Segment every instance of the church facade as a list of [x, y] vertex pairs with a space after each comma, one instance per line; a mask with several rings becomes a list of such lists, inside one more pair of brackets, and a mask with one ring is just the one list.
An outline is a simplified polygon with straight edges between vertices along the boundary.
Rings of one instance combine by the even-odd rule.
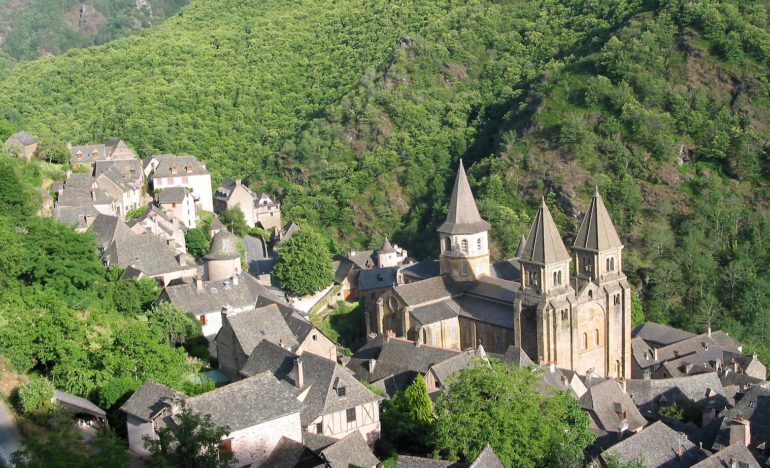
[[[461, 163], [454, 186], [446, 220], [438, 229], [441, 250], [439, 276], [396, 286], [381, 296], [367, 322], [367, 331], [405, 338], [423, 344], [459, 350], [483, 345], [488, 352], [502, 354], [512, 345], [521, 348], [535, 363], [556, 365], [583, 374], [591, 372], [602, 376], [631, 378], [631, 309], [630, 288], [622, 269], [622, 245], [600, 195], [596, 190], [571, 249], [565, 246], [546, 204], [542, 203], [515, 259], [493, 265], [490, 261], [488, 238], [490, 226], [480, 215]], [[574, 260], [574, 274], [570, 269]]]

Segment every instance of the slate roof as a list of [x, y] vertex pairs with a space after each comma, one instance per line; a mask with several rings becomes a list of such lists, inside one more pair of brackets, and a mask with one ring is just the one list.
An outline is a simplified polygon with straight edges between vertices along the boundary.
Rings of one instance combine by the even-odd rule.
[[493, 277], [500, 279], [518, 282], [521, 280], [521, 268], [518, 259], [510, 259], [496, 262], [491, 265], [491, 272]]
[[54, 398], [59, 404], [64, 406], [76, 413], [83, 413], [90, 414], [97, 417], [106, 418], [106, 412], [102, 409], [87, 399], [70, 394], [56, 389], [54, 393]]
[[382, 246], [376, 253], [381, 254], [396, 253], [395, 249], [389, 240], [387, 236], [386, 236]]
[[125, 178], [129, 178], [132, 180], [143, 180], [143, 174], [141, 161], [134, 159], [128, 159], [114, 160], [110, 159], [108, 160], [97, 160], [94, 165], [94, 176], [98, 177], [100, 175], [110, 170], [115, 170]]
[[519, 283], [502, 279], [485, 276], [474, 282], [468, 284], [470, 287], [466, 290], [468, 294], [496, 300], [512, 305], [516, 298], [516, 290], [520, 287]]
[[74, 173], [64, 182], [63, 189], [59, 194], [57, 200], [57, 206], [75, 206], [84, 207], [90, 205], [108, 205], [114, 200], [106, 193], [96, 185], [96, 179], [89, 174], [81, 173]]
[[[302, 391], [308, 390], [302, 405], [301, 421], [303, 426], [310, 424], [320, 416], [348, 409], [382, 399], [370, 391], [354, 377], [351, 371], [330, 360], [311, 353], [303, 353], [300, 358], [302, 362], [304, 385]], [[286, 358], [295, 360], [297, 356], [290, 357], [277, 351], [274, 347], [264, 346], [254, 349], [252, 355], [255, 366], [259, 363], [260, 369], [264, 368], [274, 375], [280, 375], [284, 381], [293, 385], [297, 385], [297, 366], [293, 365], [290, 372], [283, 374], [287, 367]], [[341, 398], [337, 395], [336, 388], [346, 387], [345, 397]], [[267, 370], [268, 364], [272, 364], [272, 368]], [[266, 363], [262, 363], [262, 353]]]
[[418, 323], [422, 325], [425, 325], [457, 317], [461, 306], [451, 299], [448, 299], [443, 301], [429, 304], [412, 309], [411, 314]]
[[[243, 375], [248, 377], [268, 371], [280, 380], [284, 380], [291, 379], [290, 375], [294, 369], [295, 363], [296, 355], [290, 351], [272, 342], [265, 339], [260, 341], [258, 345], [254, 348], [240, 372]], [[297, 383], [292, 380], [292, 384]]]
[[37, 143], [37, 140], [33, 137], [26, 131], [22, 131], [15, 133], [8, 138], [6, 142], [13, 140], [15, 140], [25, 146], [29, 146]]
[[[109, 155], [104, 144], [87, 144], [89, 145], [74, 146], [70, 148], [71, 161], [75, 163], [92, 162], [96, 160], [92, 156], [95, 150], [98, 154], [98, 160], [107, 159]], [[77, 153], [82, 152], [82, 158], [77, 160]]]
[[397, 274], [399, 269], [398, 265], [393, 267], [365, 269], [360, 272], [358, 276], [358, 289], [361, 291], [366, 291], [389, 288], [397, 284]]
[[516, 365], [518, 367], [523, 368], [535, 365], [534, 363], [524, 351], [519, 347], [511, 345], [506, 351], [502, 359], [502, 362]]
[[[163, 177], [205, 175], [209, 174], [204, 165], [193, 156], [189, 155], [183, 155], [164, 154], [160, 155], [155, 155], [150, 157], [145, 160], [145, 168], [153, 159], [158, 161], [158, 165], [151, 174], [152, 179]], [[185, 169], [187, 165], [191, 165], [191, 172], [188, 173]], [[172, 174], [172, 166], [177, 168], [176, 174]]]
[[119, 265], [125, 267], [131, 266], [141, 271], [148, 276], [153, 276], [195, 268], [194, 264], [181, 266], [177, 257], [179, 255], [175, 249], [171, 247], [160, 237], [149, 234], [140, 234], [129, 233], [124, 236], [115, 238], [102, 255], [102, 259], [109, 265]]
[[503, 328], [514, 329], [514, 319], [511, 310], [511, 304], [487, 299], [466, 294], [458, 300], [460, 307], [459, 315], [478, 321], [492, 324]]
[[88, 226], [85, 218], [94, 218], [100, 214], [98, 210], [93, 205], [75, 206], [57, 206], [53, 209], [53, 218], [62, 223], [67, 225], [72, 226], [76, 229], [84, 229]]
[[199, 292], [194, 280], [189, 279], [184, 282], [166, 286], [162, 297], [181, 309], [194, 314], [199, 315], [216, 312], [220, 312], [223, 306], [228, 305], [235, 309], [241, 309], [251, 307], [255, 307], [259, 298], [264, 297], [268, 299], [278, 299], [268, 290], [249, 275], [242, 273], [238, 278], [238, 284], [233, 284], [232, 280], [222, 281], [202, 281], [202, 287]]
[[471, 463], [470, 468], [503, 468], [503, 465], [489, 444], [486, 445], [486, 446], [474, 461]]
[[444, 360], [435, 364], [430, 367], [430, 371], [434, 373], [438, 382], [442, 386], [444, 386], [452, 375], [468, 367], [472, 361], [469, 353], [464, 352]]
[[[300, 343], [304, 342], [308, 335], [312, 332], [324, 335], [321, 331], [314, 327], [302, 313], [296, 309], [282, 302], [280, 298], [277, 299], [276, 304], [287, 325], [298, 342]], [[269, 297], [265, 297], [261, 296], [257, 304], [258, 308], [271, 299]]]
[[368, 269], [373, 267], [376, 263], [374, 259], [374, 251], [370, 250], [362, 250], [360, 251], [352, 251], [348, 254], [346, 258], [350, 261], [354, 263], [359, 269]]
[[280, 240], [278, 243], [282, 243], [286, 241], [297, 232], [300, 230], [300, 226], [292, 221], [286, 224], [281, 230]]
[[634, 328], [632, 332], [632, 337], [643, 339], [649, 346], [663, 347], [696, 336], [695, 334], [666, 325], [653, 322], [647, 322]]
[[713, 331], [710, 336], [706, 333], [688, 338], [658, 349], [658, 358], [656, 361], [651, 350], [648, 355], [650, 359], [644, 359], [644, 350], [648, 350], [651, 348], [645, 342], [638, 337], [632, 338], [632, 352], [639, 365], [643, 368], [667, 361], [682, 358], [686, 356], [711, 350], [713, 355], [715, 350], [720, 350], [735, 353], [740, 353], [741, 344], [725, 333], [721, 331]]
[[302, 443], [286, 437], [282, 436], [278, 443], [262, 466], [273, 468], [295, 468], [322, 467], [326, 464]]
[[119, 408], [126, 413], [136, 417], [145, 421], [150, 421], [160, 413], [167, 405], [166, 401], [176, 399], [183, 399], [185, 395], [162, 384], [152, 381], [148, 381], [133, 393], [129, 399]]
[[587, 211], [582, 222], [575, 240], [572, 247], [576, 248], [596, 252], [617, 248], [622, 248], [623, 246], [614, 227], [611, 219], [597, 188]]
[[88, 232], [94, 233], [96, 242], [101, 248], [105, 248], [111, 244], [114, 239], [130, 234], [130, 230], [126, 224], [116, 216], [105, 215], [100, 213], [96, 217], [91, 225], [88, 229]]
[[369, 448], [360, 431], [355, 430], [335, 443], [321, 451], [321, 455], [327, 462], [331, 468], [347, 468], [351, 466], [364, 468], [377, 466], [381, 462], [373, 454]]
[[239, 185], [250, 195], [252, 199], [256, 200], [256, 196], [249, 187], [241, 184], [237, 181], [233, 179], [225, 179], [219, 187], [215, 191], [213, 196], [218, 199], [228, 200], [236, 188]]
[[296, 399], [299, 393], [294, 387], [279, 381], [268, 372], [264, 373], [235, 382], [197, 396], [188, 398], [187, 403], [192, 410], [201, 414], [209, 414], [216, 425], [222, 426], [227, 425], [232, 432], [251, 427], [292, 414], [299, 412], [301, 408], [300, 402]]
[[670, 403], [678, 400], [687, 399], [697, 402], [706, 400], [708, 392], [715, 392], [719, 397], [720, 406], [724, 407], [727, 402], [725, 398], [725, 391], [719, 377], [715, 372], [675, 378], [661, 379], [626, 379], [627, 392], [638, 407], [657, 405], [662, 396]]
[[212, 239], [210, 252], [203, 257], [206, 260], [224, 260], [240, 258], [240, 253], [238, 250], [238, 237], [224, 229], [221, 229]]
[[555, 223], [547, 206], [543, 198], [540, 208], [535, 216], [528, 235], [527, 240], [519, 260], [544, 265], [569, 260], [570, 256], [559, 233]]
[[447, 217], [443, 224], [438, 228], [438, 232], [449, 234], [472, 234], [490, 230], [490, 224], [481, 218], [466, 175], [464, 167], [461, 160], [458, 170], [449, 204]]
[[417, 279], [425, 279], [439, 276], [440, 272], [440, 265], [438, 260], [425, 260], [418, 262], [402, 267], [401, 271], [404, 276], [408, 276]]
[[396, 286], [392, 290], [408, 305], [419, 305], [431, 301], [449, 297], [463, 292], [449, 276], [438, 276], [425, 280]]
[[758, 386], [753, 386], [746, 392], [741, 399], [736, 402], [735, 406], [726, 410], [722, 414], [724, 417], [722, 424], [715, 441], [715, 446], [728, 447], [730, 439], [729, 433], [732, 420], [741, 417], [750, 422], [751, 436], [751, 445], [754, 446], [759, 443], [763, 442], [770, 441], [770, 389], [766, 389]]
[[190, 193], [187, 188], [183, 187], [171, 187], [167, 188], [163, 188], [158, 195], [158, 203], [163, 204], [182, 203], [186, 197]]
[[248, 356], [262, 340], [269, 340], [277, 344], [282, 343], [286, 346], [294, 348], [299, 344], [283, 318], [276, 304], [272, 304], [260, 308], [227, 314], [227, 320], [241, 348]]
[[732, 466], [731, 461], [738, 462], [738, 467], [743, 468], [762, 468], [753, 455], [745, 445], [740, 442], [736, 442], [710, 456], [704, 460], [692, 466], [692, 468], [728, 468]]
[[[600, 457], [606, 462], [612, 457], [616, 458], [621, 465], [629, 463], [641, 458], [646, 467], [677, 468], [683, 466], [689, 466], [700, 459], [697, 447], [684, 435], [675, 431], [662, 422], [658, 421], [636, 434], [616, 444], [603, 452]], [[684, 449], [684, 459], [680, 462], [678, 454], [681, 445]]]
[[622, 421], [615, 410], [615, 404], [619, 402], [626, 413], [626, 421], [629, 431], [634, 431], [642, 427], [647, 423], [628, 394], [624, 393], [616, 380], [608, 379], [596, 385], [592, 385], [580, 399], [581, 405], [592, 417], [600, 429], [607, 432], [616, 432]]

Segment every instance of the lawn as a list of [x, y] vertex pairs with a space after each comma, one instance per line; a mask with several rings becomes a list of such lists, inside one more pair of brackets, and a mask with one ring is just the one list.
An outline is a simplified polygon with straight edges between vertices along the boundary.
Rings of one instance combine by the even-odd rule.
[[365, 343], [365, 313], [363, 304], [357, 302], [349, 303], [342, 301], [338, 301], [334, 309], [328, 309], [312, 314], [310, 318], [312, 323], [328, 337], [342, 346], [348, 353], [352, 349], [356, 349]]

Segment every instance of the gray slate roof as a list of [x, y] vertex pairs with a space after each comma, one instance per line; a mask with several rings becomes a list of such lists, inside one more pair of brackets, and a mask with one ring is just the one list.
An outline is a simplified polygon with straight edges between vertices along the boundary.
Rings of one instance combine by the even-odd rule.
[[262, 340], [269, 340], [277, 344], [281, 343], [293, 348], [299, 345], [295, 337], [286, 323], [276, 304], [271, 304], [260, 308], [228, 314], [227, 319], [236, 339], [244, 352], [249, 355]]
[[233, 179], [225, 179], [219, 187], [215, 190], [214, 194], [214, 198], [224, 200], [228, 200], [236, 188], [239, 184], [252, 198], [252, 199], [256, 200], [256, 196], [250, 188]]
[[397, 468], [465, 468], [469, 466], [467, 463], [442, 460], [420, 457], [404, 455], [398, 455], [395, 466]]
[[569, 260], [570, 256], [559, 233], [555, 223], [547, 206], [543, 198], [540, 208], [536, 214], [527, 237], [527, 240], [519, 260], [544, 265]]
[[249, 275], [242, 273], [238, 278], [237, 286], [230, 279], [226, 283], [222, 281], [203, 281], [200, 292], [193, 280], [166, 286], [164, 293], [160, 298], [170, 302], [181, 309], [196, 315], [200, 315], [209, 313], [220, 312], [223, 306], [228, 305], [235, 309], [241, 309], [251, 307], [255, 307], [259, 298], [264, 297], [269, 300], [278, 300], [268, 289], [258, 283], [254, 278]]
[[440, 265], [438, 260], [423, 260], [406, 266], [401, 269], [402, 275], [417, 279], [426, 279], [439, 276], [440, 272]]
[[262, 466], [273, 468], [295, 468], [322, 467], [326, 465], [320, 458], [315, 455], [301, 442], [282, 436], [278, 443], [268, 458]]
[[55, 390], [54, 395], [54, 400], [72, 411], [76, 413], [83, 413], [90, 414], [97, 417], [106, 418], [106, 412], [102, 409], [87, 399], [58, 390]]
[[349, 252], [346, 258], [350, 261], [354, 263], [359, 269], [368, 269], [373, 267], [376, 263], [374, 257], [374, 251], [370, 250], [362, 250], [360, 251], [353, 251]]
[[[105, 144], [87, 144], [89, 145], [74, 146], [70, 148], [71, 160], [74, 163], [94, 162], [96, 160], [108, 159], [108, 155]], [[93, 156], [94, 152], [98, 152], [98, 159], [94, 159]], [[79, 152], [83, 155], [79, 160], [76, 156]]]
[[296, 384], [291, 377], [295, 365], [296, 355], [290, 351], [268, 340], [262, 340], [252, 351], [248, 359], [240, 371], [241, 374], [248, 377], [268, 371], [280, 380], [290, 380], [292, 385]]
[[374, 467], [381, 462], [374, 456], [360, 432], [355, 430], [337, 442], [326, 448], [321, 451], [321, 455], [327, 462], [331, 468], [347, 468], [351, 466], [364, 468], [369, 467]]
[[662, 396], [669, 402], [685, 399], [700, 402], [707, 399], [709, 392], [714, 392], [720, 396], [720, 401], [722, 408], [726, 403], [725, 392], [717, 372], [712, 372], [695, 375], [675, 378], [661, 379], [630, 379], [626, 380], [627, 391], [631, 396], [637, 407], [644, 407], [656, 405]]
[[534, 363], [528, 355], [519, 347], [511, 345], [506, 351], [502, 359], [502, 362], [516, 365], [518, 367], [523, 368], [535, 365]]
[[712, 455], [700, 462], [692, 466], [692, 468], [729, 468], [731, 465], [731, 460], [737, 462], [739, 468], [761, 468], [761, 466], [747, 447], [742, 442], [736, 442]]
[[623, 247], [602, 198], [597, 189], [582, 222], [575, 240], [573, 246], [575, 248], [596, 252], [611, 249]]
[[[159, 163], [151, 175], [152, 178], [179, 176], [205, 175], [209, 174], [204, 165], [193, 156], [189, 155], [183, 155], [164, 154], [160, 155], [155, 155], [150, 157], [145, 160], [145, 168], [154, 158]], [[191, 168], [191, 172], [187, 172], [185, 168], [189, 165]], [[172, 167], [176, 167], [176, 174], [172, 174]]]
[[163, 188], [158, 195], [158, 203], [162, 205], [163, 204], [182, 203], [187, 195], [190, 193], [188, 189], [184, 187], [170, 187], [168, 188]]
[[474, 461], [471, 463], [470, 468], [503, 468], [503, 465], [489, 444], [486, 445], [486, 446]]
[[177, 257], [179, 253], [158, 236], [147, 234], [139, 235], [131, 232], [121, 237], [115, 238], [102, 255], [102, 259], [109, 265], [119, 265], [123, 267], [131, 266], [149, 276], [154, 276], [194, 268], [194, 265], [181, 266]]
[[711, 351], [710, 355], [719, 350], [735, 353], [740, 353], [741, 344], [734, 339], [721, 331], [713, 331], [710, 336], [706, 333], [688, 338], [658, 349], [657, 355], [658, 359], [655, 359], [651, 350], [648, 354], [649, 359], [644, 358], [644, 351], [651, 349], [645, 342], [638, 337], [632, 338], [632, 352], [639, 365], [643, 368], [648, 367], [654, 364], [681, 358], [690, 355], [707, 351]]
[[619, 402], [626, 413], [626, 422], [628, 426], [628, 430], [633, 431], [648, 424], [628, 394], [624, 393], [616, 380], [608, 379], [596, 385], [592, 385], [580, 399], [582, 408], [590, 413], [600, 429], [607, 432], [617, 432], [621, 420], [615, 410], [615, 404]]
[[490, 224], [481, 218], [466, 175], [462, 161], [459, 166], [448, 209], [447, 217], [443, 224], [438, 228], [438, 232], [449, 234], [472, 234], [490, 230]]
[[729, 431], [732, 420], [741, 417], [750, 422], [751, 438], [751, 446], [755, 446], [762, 442], [770, 441], [770, 389], [766, 389], [758, 386], [753, 386], [745, 393], [741, 399], [737, 401], [734, 407], [726, 410], [721, 414], [724, 418], [715, 442], [715, 447], [719, 446], [726, 447], [729, 445], [730, 437]]
[[471, 354], [464, 352], [444, 360], [431, 366], [430, 370], [434, 373], [439, 384], [443, 386], [446, 385], [449, 378], [456, 373], [468, 367], [472, 361], [471, 360]]
[[212, 239], [210, 252], [204, 256], [204, 260], [224, 260], [240, 258], [240, 253], [238, 250], [238, 237], [224, 229], [221, 229]]
[[121, 174], [124, 178], [128, 178], [132, 180], [143, 180], [143, 174], [141, 161], [134, 159], [111, 160], [97, 160], [94, 165], [94, 176], [98, 177], [99, 175], [112, 169]]
[[443, 298], [448, 298], [463, 291], [449, 276], [437, 276], [426, 280], [400, 285], [393, 288], [394, 292], [408, 305], [419, 305], [431, 301]]
[[389, 288], [397, 284], [397, 275], [399, 268], [398, 266], [393, 267], [366, 269], [362, 270], [358, 276], [358, 289], [361, 291], [366, 291]]
[[87, 224], [85, 218], [94, 218], [100, 214], [93, 205], [77, 206], [57, 206], [53, 209], [53, 218], [62, 223], [73, 227], [77, 229], [83, 229], [87, 227]]
[[196, 412], [211, 415], [213, 422], [220, 426], [229, 426], [232, 432], [254, 426], [301, 411], [301, 405], [297, 398], [299, 393], [294, 387], [279, 381], [268, 372], [261, 374], [241, 380], [200, 395], [186, 399], [188, 406]]
[[29, 146], [37, 143], [37, 140], [24, 130], [19, 132], [15, 133], [8, 138], [6, 142], [13, 140], [17, 141], [25, 146]]
[[115, 239], [121, 237], [130, 233], [130, 230], [126, 224], [116, 216], [111, 216], [99, 213], [96, 217], [91, 225], [88, 229], [88, 232], [94, 233], [96, 242], [101, 248], [105, 248], [111, 244]]
[[133, 393], [131, 397], [122, 405], [120, 409], [129, 414], [145, 421], [150, 421], [162, 411], [167, 405], [166, 401], [174, 399], [182, 399], [185, 395], [162, 384], [152, 381], [148, 381]]
[[411, 314], [419, 324], [426, 325], [453, 318], [458, 317], [460, 309], [459, 304], [452, 299], [448, 299], [443, 301], [413, 308]]
[[381, 254], [396, 253], [395, 249], [389, 240], [387, 236], [386, 236], [382, 246], [376, 253]]
[[[698, 461], [700, 457], [696, 447], [685, 435], [675, 431], [662, 422], [658, 421], [634, 435], [616, 444], [603, 452], [600, 456], [605, 462], [612, 457], [616, 458], [621, 465], [629, 463], [635, 460], [642, 459], [645, 466], [654, 467], [677, 468], [683, 466], [689, 466]], [[680, 463], [678, 452], [681, 446], [685, 451], [685, 459]]]
[[696, 336], [695, 334], [666, 325], [653, 322], [647, 322], [634, 328], [631, 335], [636, 338], [640, 338], [646, 342], [649, 346], [663, 347]]

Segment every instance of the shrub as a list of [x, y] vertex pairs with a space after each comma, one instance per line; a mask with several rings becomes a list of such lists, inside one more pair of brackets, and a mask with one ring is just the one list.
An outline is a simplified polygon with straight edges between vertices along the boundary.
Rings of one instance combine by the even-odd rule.
[[27, 414], [31, 414], [45, 408], [50, 408], [55, 389], [53, 385], [48, 379], [41, 377], [32, 377], [29, 382], [21, 385], [18, 389], [19, 402], [23, 412]]

